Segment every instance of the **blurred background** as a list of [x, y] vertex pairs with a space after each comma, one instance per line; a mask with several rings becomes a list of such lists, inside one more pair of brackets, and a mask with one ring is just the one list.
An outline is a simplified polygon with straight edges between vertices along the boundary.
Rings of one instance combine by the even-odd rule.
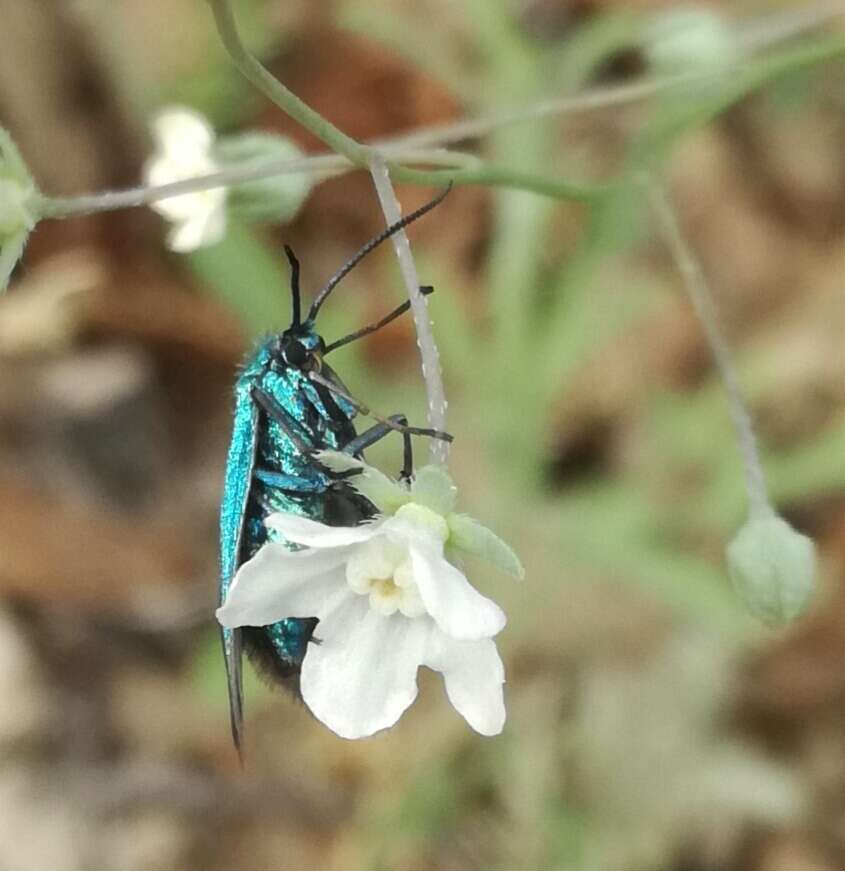
[[[431, 303], [450, 401], [451, 465], [467, 510], [514, 545], [528, 568], [521, 586], [476, 566], [471, 578], [510, 614], [499, 644], [507, 666], [508, 727], [497, 739], [477, 737], [447, 704], [439, 676], [421, 672], [421, 697], [393, 731], [356, 744], [334, 737], [295, 702], [248, 680], [246, 767], [241, 771], [230, 740], [223, 668], [215, 626], [217, 513], [237, 365], [254, 337], [288, 324], [289, 306], [282, 242], [297, 250], [311, 292], [384, 224], [368, 178], [360, 173], [321, 182], [289, 226], [232, 226], [224, 243], [183, 258], [165, 251], [163, 222], [146, 209], [42, 223], [0, 306], [0, 868], [4, 871], [173, 871], [209, 869], [691, 871], [820, 871], [845, 868], [845, 292], [845, 65], [820, 53], [819, 63], [771, 63], [799, 47], [845, 43], [844, 16], [780, 43], [799, 15], [836, 4], [753, 2], [711, 4], [680, 20], [677, 4], [604, 0], [242, 0], [234, 4], [247, 41], [291, 88], [350, 135], [366, 140], [520, 107], [551, 97], [718, 67], [743, 38], [760, 79], [751, 96], [721, 100], [734, 76], [609, 107], [504, 127], [460, 146], [506, 166], [582, 180], [609, 178], [643, 155], [668, 177], [685, 232], [711, 280], [757, 424], [774, 498], [785, 517], [820, 545], [822, 586], [809, 614], [788, 631], [767, 632], [745, 615], [728, 583], [722, 550], [746, 517], [742, 472], [720, 385], [673, 263], [653, 231], [646, 201], [626, 189], [591, 205], [476, 187], [460, 188], [411, 232], [422, 280], [437, 287]], [[159, 107], [178, 102], [204, 111], [221, 132], [255, 127], [287, 134], [307, 152], [321, 148], [238, 77], [221, 49], [207, 5], [197, 0], [1, 0], [0, 114], [44, 192], [63, 195], [136, 185], [151, 147], [148, 122]], [[420, 424], [426, 413], [411, 324], [407, 318], [332, 358], [350, 389], [384, 414], [402, 410]], [[403, 297], [392, 250], [381, 250], [350, 274], [320, 316], [328, 340], [377, 318]], [[399, 470], [400, 442], [388, 440], [368, 456], [387, 471]], [[433, 190], [406, 186], [399, 191], [406, 212], [423, 203]]]

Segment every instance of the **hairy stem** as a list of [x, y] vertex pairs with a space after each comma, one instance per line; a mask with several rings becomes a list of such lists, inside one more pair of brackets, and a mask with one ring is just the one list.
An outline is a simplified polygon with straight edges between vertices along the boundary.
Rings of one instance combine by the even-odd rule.
[[[394, 138], [376, 141], [362, 148], [376, 147], [390, 162], [392, 174], [397, 180], [426, 185], [439, 185], [451, 181], [457, 185], [477, 184], [526, 190], [562, 199], [585, 200], [601, 196], [610, 185], [587, 184], [537, 175], [486, 163], [474, 156], [440, 148], [433, 151], [420, 150], [485, 135], [514, 124], [551, 116], [560, 116], [630, 104], [665, 92], [724, 78], [728, 70], [651, 79], [611, 88], [597, 89], [573, 96], [540, 101], [524, 109], [423, 129]], [[254, 181], [287, 173], [301, 172], [329, 176], [368, 166], [366, 162], [358, 163], [339, 153], [290, 160], [255, 163], [158, 187], [145, 187], [68, 197], [38, 197], [38, 215], [50, 219], [147, 205], [171, 196]], [[832, 58], [845, 51], [842, 41], [830, 41], [730, 69], [733, 84], [726, 94], [708, 102], [702, 110], [692, 103], [685, 128], [702, 122], [776, 76]], [[755, 48], [769, 45], [834, 17], [833, 3], [814, 6], [814, 15], [803, 14], [752, 35]], [[410, 164], [457, 167], [456, 171], [413, 168]], [[305, 105], [281, 86], [297, 105]], [[322, 119], [306, 106], [310, 115]]]
[[[327, 154], [301, 158], [256, 162], [231, 167], [221, 171], [159, 186], [139, 186], [135, 188], [69, 197], [36, 196], [36, 210], [41, 217], [55, 219], [143, 206], [174, 196], [221, 187], [231, 187], [283, 174], [304, 173], [327, 178], [356, 169], [343, 155]], [[425, 150], [413, 148], [385, 147], [378, 150], [387, 158], [396, 162], [395, 175], [399, 180], [422, 185], [470, 185], [474, 184], [514, 188], [575, 201], [588, 201], [605, 193], [613, 185], [582, 183], [551, 177], [546, 177], [488, 164], [473, 155], [442, 149]], [[407, 164], [450, 167], [445, 169], [415, 169]]]
[[[409, 297], [417, 335], [417, 342], [421, 359], [421, 367], [426, 389], [428, 409], [428, 424], [433, 429], [445, 431], [447, 406], [438, 350], [435, 341], [426, 300], [420, 289], [420, 284], [406, 232], [402, 229], [391, 237]], [[381, 155], [373, 153], [370, 160], [370, 171], [388, 227], [401, 219], [401, 209], [393, 187], [387, 165]], [[431, 439], [431, 458], [433, 462], [445, 465], [448, 458], [448, 443], [440, 439]]]
[[743, 398], [729, 348], [720, 326], [716, 304], [703, 272], [682, 232], [676, 212], [665, 190], [655, 180], [648, 183], [649, 196], [662, 234], [683, 279], [685, 288], [703, 328], [726, 392], [730, 414], [737, 436], [739, 448], [744, 467], [749, 507], [752, 514], [772, 511], [751, 417]]
[[368, 159], [368, 148], [345, 134], [305, 103], [284, 85], [250, 53], [240, 38], [230, 0], [209, 0], [220, 37], [227, 51], [242, 74], [274, 103], [293, 119], [316, 136], [333, 151], [344, 156], [354, 165], [365, 167]]

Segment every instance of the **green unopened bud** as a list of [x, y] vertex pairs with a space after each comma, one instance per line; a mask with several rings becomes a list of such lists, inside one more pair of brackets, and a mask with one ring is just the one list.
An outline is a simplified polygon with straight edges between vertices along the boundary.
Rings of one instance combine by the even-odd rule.
[[[234, 186], [229, 193], [229, 206], [231, 211], [250, 221], [263, 221], [286, 222], [291, 220], [301, 208], [311, 189], [311, 180], [305, 173], [286, 173]], [[295, 160], [304, 156], [293, 142], [283, 136], [261, 132], [248, 132], [218, 140], [214, 148], [214, 156], [222, 167], [260, 165]]]
[[657, 15], [646, 30], [644, 51], [652, 66], [660, 72], [669, 74], [722, 68], [736, 60], [738, 51], [734, 33], [730, 25], [716, 10], [692, 6], [687, 8], [671, 9]]
[[761, 512], [750, 517], [727, 548], [727, 559], [734, 587], [754, 615], [768, 624], [785, 624], [797, 618], [805, 609], [814, 590], [816, 561], [814, 544], [811, 539], [795, 530], [784, 520], [772, 512]]
[[35, 206], [36, 188], [25, 164], [11, 138], [6, 131], [0, 128], [0, 292], [5, 290], [13, 269], [21, 256], [28, 236], [37, 221]]

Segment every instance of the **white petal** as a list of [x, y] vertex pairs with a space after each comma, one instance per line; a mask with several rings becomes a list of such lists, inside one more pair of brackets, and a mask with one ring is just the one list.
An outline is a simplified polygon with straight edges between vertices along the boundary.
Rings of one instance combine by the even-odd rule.
[[205, 226], [203, 232], [204, 245], [208, 246], [221, 242], [226, 233], [227, 223], [225, 204], [225, 195], [205, 214]]
[[346, 589], [344, 565], [349, 556], [350, 548], [339, 548], [321, 551], [315, 550], [290, 551], [283, 544], [271, 542], [262, 547], [254, 557], [243, 564], [237, 573], [223, 605], [217, 612], [217, 621], [229, 628], [244, 626], [265, 626], [287, 617], [308, 617], [321, 615], [325, 601], [335, 588], [342, 587]]
[[352, 456], [338, 451], [328, 450], [322, 451], [317, 451], [314, 455], [318, 461], [328, 469], [334, 472], [342, 474], [354, 470], [363, 471], [365, 467], [365, 462]]
[[213, 128], [202, 114], [190, 108], [181, 106], [171, 106], [158, 113], [152, 123], [153, 135], [159, 149], [163, 151], [177, 151], [184, 148], [202, 150], [209, 150], [215, 138]]
[[168, 235], [167, 243], [170, 250], [179, 253], [188, 253], [215, 244], [220, 241], [225, 233], [225, 213], [221, 210], [213, 213], [198, 213], [185, 220], [177, 221]]
[[265, 520], [265, 526], [282, 534], [289, 541], [315, 548], [329, 548], [348, 545], [367, 541], [377, 533], [379, 528], [378, 523], [370, 522], [354, 527], [334, 527], [292, 514], [278, 512], [269, 515]]
[[460, 571], [449, 563], [431, 544], [418, 540], [410, 543], [410, 553], [414, 576], [423, 602], [441, 630], [453, 639], [473, 640], [492, 637], [502, 630], [506, 622], [505, 614], [494, 602], [480, 594]]
[[[146, 164], [144, 172], [146, 183], [152, 186], [159, 186], [213, 173], [218, 169], [218, 165], [204, 154], [196, 154], [181, 160], [175, 160], [168, 156], [159, 156], [152, 159]], [[218, 187], [205, 190], [165, 197], [151, 204], [151, 208], [171, 220], [187, 219], [199, 213], [205, 213], [221, 207], [227, 198], [226, 188]]]
[[425, 606], [419, 594], [418, 588], [415, 585], [412, 587], [401, 589], [399, 609], [403, 615], [409, 618], [417, 618], [427, 613], [426, 612]]
[[349, 592], [347, 597], [322, 619], [315, 633], [322, 643], [310, 647], [303, 664], [300, 683], [303, 699], [318, 719], [341, 737], [352, 739], [368, 736], [393, 725], [417, 696], [416, 673], [425, 653], [433, 624], [428, 619], [410, 620], [399, 615], [385, 617], [371, 610], [367, 599]]
[[387, 590], [386, 585], [382, 583], [377, 583], [372, 586], [369, 595], [369, 603], [372, 610], [384, 616], [389, 616], [396, 613], [399, 609], [401, 600], [399, 591], [394, 585], [390, 584]]
[[491, 736], [499, 734], [503, 728], [506, 716], [503, 694], [504, 668], [494, 642], [490, 639], [475, 641], [456, 641], [436, 632], [431, 635], [425, 665], [443, 674], [446, 691], [451, 703], [473, 729], [483, 735]]

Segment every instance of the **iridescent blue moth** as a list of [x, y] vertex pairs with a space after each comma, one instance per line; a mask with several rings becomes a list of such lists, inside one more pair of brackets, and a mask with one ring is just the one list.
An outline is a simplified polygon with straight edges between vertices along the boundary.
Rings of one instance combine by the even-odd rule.
[[[340, 476], [320, 465], [313, 453], [327, 448], [359, 456], [363, 450], [394, 430], [404, 434], [404, 477], [412, 475], [411, 434], [450, 439], [446, 433], [409, 426], [404, 414], [385, 418], [359, 435], [352, 422], [357, 412], [370, 413], [366, 407], [352, 398], [335, 372], [324, 361], [333, 350], [376, 331], [409, 309], [407, 301], [379, 321], [327, 345], [316, 330], [315, 321], [320, 308], [339, 282], [374, 248], [442, 202], [448, 188], [433, 200], [389, 227], [359, 250], [327, 283], [315, 297], [304, 321], [301, 316], [299, 264], [290, 247], [284, 247], [291, 267], [292, 321], [286, 330], [263, 341], [249, 357], [236, 382], [233, 433], [228, 456], [220, 516], [220, 601], [222, 605], [238, 567], [275, 534], [264, 526], [264, 518], [273, 511], [297, 513], [331, 525], [354, 525], [372, 516], [375, 509]], [[298, 693], [298, 674], [317, 622], [313, 619], [286, 619], [269, 626], [222, 630], [233, 740], [240, 750], [243, 724], [242, 657], [244, 650], [264, 675]]]

